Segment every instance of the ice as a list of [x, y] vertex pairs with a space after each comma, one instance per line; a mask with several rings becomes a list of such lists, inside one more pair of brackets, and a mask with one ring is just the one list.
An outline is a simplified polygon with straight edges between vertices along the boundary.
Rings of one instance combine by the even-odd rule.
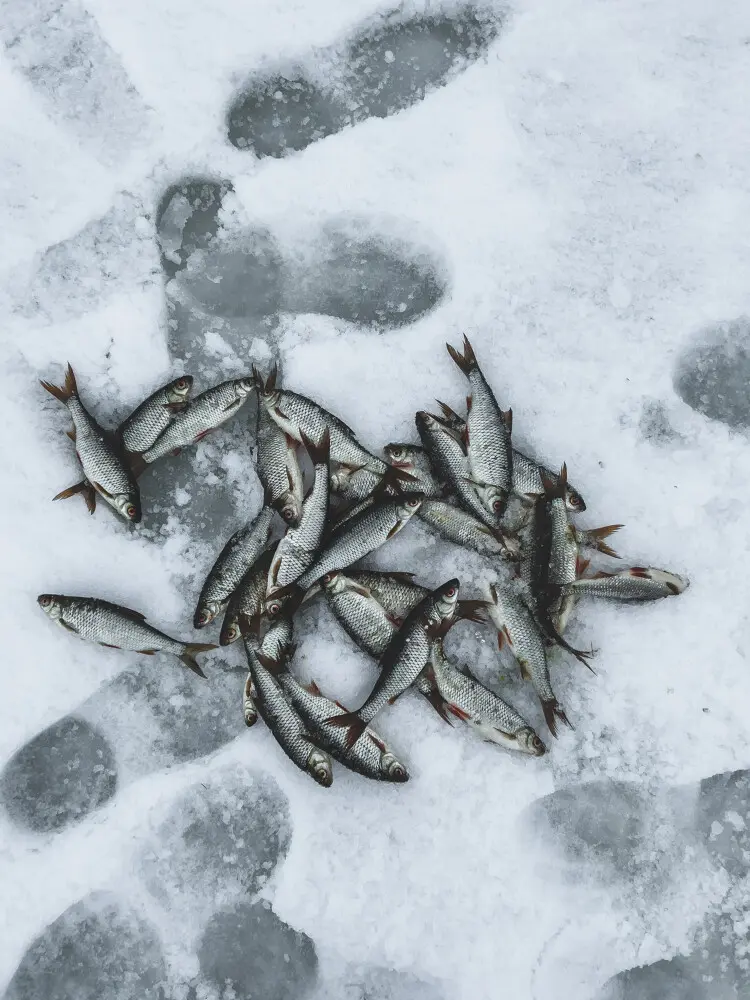
[[94, 893], [69, 908], [47, 927], [31, 944], [22, 959], [5, 993], [5, 1000], [109, 1000], [130, 1000], [134, 997], [161, 1000], [166, 971], [159, 941], [154, 930], [145, 919], [110, 893]]
[[664, 402], [656, 399], [646, 399], [643, 404], [639, 424], [639, 429], [643, 437], [652, 444], [658, 447], [670, 447], [684, 442], [684, 438], [672, 425]]
[[260, 996], [267, 1000], [301, 1000], [309, 995], [316, 981], [318, 962], [312, 939], [281, 921], [266, 902], [240, 904], [216, 913], [206, 927], [198, 951], [202, 975], [219, 989], [232, 989], [238, 997]]
[[118, 55], [103, 36], [96, 21], [82, 5], [72, 0], [4, 0], [0, 6], [0, 40], [5, 46], [6, 55], [23, 74], [52, 114], [63, 121], [78, 139], [107, 164], [112, 164], [145, 141], [151, 126], [149, 110], [129, 79]]
[[341, 1000], [443, 1000], [443, 994], [434, 986], [412, 975], [385, 968], [355, 969], [347, 969], [342, 977], [343, 985]]
[[744, 877], [750, 867], [750, 773], [746, 769], [728, 773], [716, 774], [701, 780], [696, 805], [696, 824], [698, 832], [708, 851], [734, 878]]
[[205, 922], [217, 908], [256, 892], [265, 884], [288, 849], [292, 832], [287, 799], [273, 779], [237, 764], [217, 774], [211, 784], [197, 783], [171, 804], [165, 816], [156, 821], [148, 841], [141, 850], [139, 868], [146, 888], [170, 914], [172, 919]]
[[406, 19], [400, 12], [378, 19], [352, 36], [343, 50], [335, 48], [319, 52], [313, 74], [338, 80], [338, 86], [322, 86], [298, 68], [268, 77], [259, 76], [249, 81], [229, 108], [227, 123], [228, 140], [240, 149], [250, 149], [257, 157], [282, 157], [288, 153], [306, 149], [311, 144], [371, 117], [388, 117], [423, 100], [428, 92], [444, 85], [452, 73], [480, 57], [499, 32], [503, 18], [470, 6], [451, 14], [419, 15]]
[[119, 784], [114, 749], [104, 734], [80, 716], [67, 716], [41, 732], [18, 750], [4, 767], [0, 781], [0, 800], [14, 822], [37, 832], [56, 831], [80, 819], [113, 797]]
[[712, 419], [720, 421], [733, 428], [743, 429], [750, 426], [750, 399], [747, 388], [750, 377], [750, 319], [743, 317], [732, 321], [723, 322], [703, 331], [699, 339], [683, 352], [676, 365], [674, 375], [674, 387], [679, 396], [696, 411]]

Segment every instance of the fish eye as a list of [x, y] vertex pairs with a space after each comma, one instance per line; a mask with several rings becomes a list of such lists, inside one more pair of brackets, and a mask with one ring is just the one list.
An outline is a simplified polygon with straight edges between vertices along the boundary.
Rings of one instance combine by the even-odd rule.
[[502, 504], [501, 500], [497, 499], [493, 502], [492, 507], [493, 511], [498, 512], [500, 512], [502, 508]]
[[204, 608], [200, 612], [198, 616], [198, 621], [203, 624], [207, 623], [209, 619], [210, 615], [209, 610]]
[[175, 384], [175, 390], [184, 390], [188, 388], [189, 384], [186, 378], [183, 377], [177, 380]]
[[407, 502], [407, 506], [411, 508], [415, 508], [419, 506], [420, 502], [419, 499], [414, 498], [408, 501]]
[[125, 510], [127, 517], [131, 519], [135, 518], [137, 514], [137, 510], [134, 504], [130, 503], [126, 506]]
[[51, 596], [46, 595], [42, 595], [38, 600], [40, 606], [45, 607], [49, 606], [52, 602]]
[[272, 617], [278, 615], [281, 610], [282, 604], [278, 601], [273, 601], [267, 605], [267, 614]]
[[459, 589], [454, 586], [450, 586], [445, 592], [445, 596], [450, 597], [448, 598], [455, 596]]

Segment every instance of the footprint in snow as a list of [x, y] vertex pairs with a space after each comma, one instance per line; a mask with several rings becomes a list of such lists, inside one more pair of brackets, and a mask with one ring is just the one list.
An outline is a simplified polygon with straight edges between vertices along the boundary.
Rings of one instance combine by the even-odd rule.
[[745, 430], [750, 427], [750, 399], [747, 388], [750, 377], [750, 317], [741, 317], [731, 321], [719, 323], [702, 331], [683, 351], [674, 368], [673, 385], [678, 396], [695, 411], [713, 420], [719, 421], [734, 429]]

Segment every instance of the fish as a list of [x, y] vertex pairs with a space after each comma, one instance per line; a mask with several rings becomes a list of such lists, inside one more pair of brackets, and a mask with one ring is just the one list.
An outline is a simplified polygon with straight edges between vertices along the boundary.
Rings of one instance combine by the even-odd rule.
[[222, 646], [234, 643], [247, 631], [253, 618], [261, 613], [265, 597], [268, 571], [274, 550], [273, 545], [262, 552], [251, 567], [247, 571], [228, 601], [220, 633], [219, 641]]
[[261, 409], [258, 428], [256, 470], [264, 488], [266, 505], [275, 508], [287, 524], [297, 527], [302, 513], [303, 491], [303, 477], [297, 454], [297, 442], [283, 431], [270, 417], [265, 409]]
[[560, 596], [560, 587], [550, 580], [553, 536], [553, 503], [564, 497], [566, 470], [564, 465], [561, 475], [555, 482], [545, 480], [545, 494], [535, 500], [530, 510], [530, 516], [525, 529], [524, 545], [522, 546], [521, 577], [528, 589], [530, 607], [538, 624], [548, 640], [563, 648], [590, 669], [588, 658], [594, 654], [593, 650], [587, 651], [579, 650], [569, 644], [559, 633], [552, 618], [552, 609]]
[[588, 597], [627, 602], [645, 602], [678, 595], [685, 591], [690, 584], [687, 579], [665, 570], [643, 567], [631, 567], [615, 573], [599, 572], [590, 577], [583, 577], [568, 584], [563, 588], [563, 594], [572, 594], [578, 597]]
[[579, 550], [577, 533], [575, 527], [569, 519], [566, 501], [567, 467], [563, 465], [559, 479], [555, 481], [548, 480], [554, 488], [549, 501], [549, 511], [551, 524], [550, 557], [548, 580], [552, 586], [562, 586], [576, 579], [579, 560]]
[[465, 723], [484, 741], [531, 756], [540, 757], [546, 753], [546, 747], [534, 730], [510, 705], [474, 678], [466, 669], [461, 670], [454, 666], [445, 655], [442, 640], [434, 640], [429, 662], [439, 694], [445, 701], [448, 712]]
[[577, 542], [580, 548], [584, 548], [595, 549], [613, 558], [620, 558], [618, 554], [603, 540], [625, 526], [621, 524], [614, 524], [591, 529], [576, 529], [576, 536]]
[[413, 478], [413, 488], [419, 490], [424, 493], [426, 498], [443, 498], [448, 491], [445, 485], [439, 482], [432, 469], [429, 458], [425, 450], [417, 445], [401, 443], [389, 443], [382, 449], [388, 461], [393, 467], [409, 473]]
[[198, 395], [179, 413], [151, 447], [143, 452], [130, 453], [128, 457], [135, 476], [139, 476], [149, 464], [169, 454], [179, 452], [182, 448], [197, 442], [232, 418], [247, 400], [255, 388], [254, 378], [244, 377], [226, 381]]
[[133, 411], [118, 427], [116, 432], [126, 452], [140, 452], [145, 451], [152, 446], [173, 420], [176, 414], [181, 412], [188, 406], [188, 400], [193, 384], [193, 376], [182, 375], [156, 390]]
[[557, 699], [551, 686], [544, 637], [532, 614], [518, 593], [511, 586], [499, 587], [493, 584], [489, 586], [490, 603], [487, 612], [498, 633], [498, 643], [500, 650], [507, 643], [519, 666], [521, 676], [532, 684], [541, 704], [546, 723], [553, 737], [557, 737], [557, 720], [573, 728]]
[[401, 783], [406, 782], [409, 777], [407, 770], [376, 732], [369, 727], [365, 729], [362, 739], [352, 748], [346, 746], [346, 733], [341, 729], [326, 723], [326, 718], [346, 713], [347, 709], [339, 703], [324, 696], [314, 680], [303, 686], [290, 672], [279, 673], [279, 680], [286, 696], [302, 719], [307, 731], [313, 736], [317, 745], [329, 753], [332, 758], [351, 770], [371, 779]]
[[415, 419], [416, 427], [424, 448], [437, 478], [447, 486], [462, 506], [480, 520], [493, 528], [500, 528], [501, 512], [487, 510], [471, 480], [465, 444], [440, 418], [426, 411], [417, 411]]
[[[532, 501], [538, 496], [544, 493], [543, 476], [552, 481], [556, 480], [557, 474], [548, 468], [514, 448], [513, 453], [513, 493], [526, 500]], [[565, 503], [568, 510], [572, 512], [580, 513], [586, 510], [586, 505], [581, 493], [566, 481]]]
[[257, 722], [258, 716], [257, 708], [255, 703], [257, 699], [257, 692], [254, 685], [252, 673], [249, 672], [247, 676], [243, 690], [243, 716], [246, 727], [251, 727]]
[[382, 475], [386, 470], [386, 463], [371, 453], [361, 445], [352, 429], [337, 417], [306, 396], [277, 387], [277, 369], [275, 365], [266, 381], [256, 368], [254, 372], [260, 405], [286, 434], [301, 443], [303, 430], [311, 440], [320, 440], [324, 431], [329, 430], [331, 460], [352, 470], [365, 469]]
[[356, 586], [367, 592], [385, 611], [395, 626], [400, 626], [405, 618], [428, 593], [430, 589], [415, 582], [414, 574], [397, 571], [381, 571], [350, 569], [346, 574], [338, 573], [348, 582], [348, 586]]
[[302, 514], [298, 526], [289, 528], [278, 544], [269, 568], [267, 587], [267, 595], [294, 582], [314, 560], [320, 547], [328, 515], [329, 493], [329, 460], [330, 436], [326, 427], [319, 442], [313, 442], [302, 432], [303, 441], [314, 467], [314, 482], [311, 490], [303, 503]]
[[231, 596], [237, 589], [245, 574], [254, 564], [258, 558], [266, 549], [276, 515], [270, 507], [264, 507], [253, 520], [233, 534], [222, 550], [208, 574], [199, 597], [193, 619], [194, 628], [198, 629], [206, 627], [226, 608]]
[[138, 486], [116, 437], [107, 433], [86, 410], [80, 400], [73, 368], [67, 364], [64, 386], [60, 387], [46, 381], [41, 381], [41, 385], [67, 407], [75, 428], [69, 434], [75, 444], [76, 452], [85, 476], [85, 481], [58, 493], [53, 499], [58, 500], [83, 492], [89, 509], [93, 513], [96, 493], [123, 518], [132, 523], [139, 523], [142, 517], [140, 494]]
[[313, 562], [295, 582], [270, 596], [266, 602], [265, 610], [267, 615], [272, 618], [282, 613], [289, 614], [301, 603], [306, 591], [330, 570], [345, 568], [377, 549], [402, 529], [419, 509], [423, 501], [422, 493], [405, 493], [400, 496], [377, 501], [334, 529]]
[[449, 344], [445, 345], [450, 356], [469, 381], [472, 393], [467, 398], [467, 412], [465, 440], [472, 480], [487, 511], [502, 516], [513, 484], [513, 453], [511, 441], [512, 425], [512, 410], [502, 411], [482, 372], [468, 338], [464, 335], [464, 350], [462, 354]]
[[[248, 665], [255, 689], [257, 710], [285, 754], [300, 770], [305, 771], [322, 787], [331, 787], [333, 780], [332, 761], [330, 755], [315, 744], [306, 730], [304, 721], [288, 700], [281, 685], [278, 673], [287, 658], [286, 650], [270, 652], [268, 648], [276, 645], [274, 625], [261, 643], [254, 629], [243, 638], [248, 661]], [[278, 623], [283, 628], [285, 623]]]
[[470, 548], [486, 556], [499, 556], [505, 559], [516, 560], [521, 552], [516, 539], [501, 528], [493, 529], [465, 510], [444, 500], [425, 499], [418, 514], [419, 519], [446, 540], [458, 545]]
[[42, 594], [37, 599], [39, 606], [57, 625], [81, 638], [111, 648], [130, 650], [149, 655], [162, 651], [176, 655], [184, 665], [200, 676], [205, 678], [205, 674], [195, 658], [196, 654], [217, 648], [215, 644], [185, 642], [171, 638], [147, 623], [144, 615], [139, 612], [98, 598], [47, 594]]
[[363, 468], [353, 470], [345, 466], [339, 466], [336, 470], [331, 472], [330, 481], [330, 491], [343, 500], [354, 502], [364, 500], [382, 483], [382, 474]]
[[368, 724], [387, 704], [391, 704], [409, 687], [415, 682], [427, 665], [433, 639], [444, 634], [454, 623], [460, 583], [457, 579], [451, 579], [428, 594], [412, 611], [390, 641], [379, 661], [379, 676], [372, 691], [364, 703], [357, 711], [331, 716], [326, 721], [331, 725], [347, 729], [347, 746], [352, 747], [360, 739]]

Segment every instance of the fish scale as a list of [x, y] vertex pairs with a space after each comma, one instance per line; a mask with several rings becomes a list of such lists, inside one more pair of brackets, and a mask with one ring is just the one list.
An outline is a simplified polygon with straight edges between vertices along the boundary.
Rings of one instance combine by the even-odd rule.
[[455, 544], [473, 549], [483, 555], [509, 558], [514, 554], [515, 548], [512, 538], [495, 531], [466, 511], [443, 500], [425, 499], [418, 514], [420, 520], [447, 540]]
[[303, 497], [303, 478], [297, 455], [296, 445], [270, 417], [265, 409], [261, 407], [257, 438], [257, 455], [256, 468], [266, 494], [266, 503], [277, 510], [288, 524], [297, 525], [301, 516]]
[[264, 551], [245, 574], [228, 601], [220, 634], [220, 645], [228, 645], [236, 641], [242, 636], [242, 626], [261, 613], [266, 591], [268, 569], [273, 553], [273, 547]]
[[444, 496], [446, 492], [446, 487], [440, 483], [435, 476], [426, 451], [422, 448], [416, 445], [397, 443], [392, 443], [385, 446], [383, 450], [388, 460], [392, 466], [402, 469], [416, 478], [412, 488], [422, 491], [428, 498], [439, 498]]
[[129, 452], [142, 452], [151, 447], [174, 419], [179, 407], [185, 407], [193, 382], [193, 377], [183, 375], [158, 389], [138, 406], [118, 427], [118, 433], [125, 449]]
[[573, 595], [577, 597], [589, 597], [617, 601], [640, 602], [656, 600], [680, 594], [689, 586], [688, 581], [668, 571], [644, 567], [631, 567], [612, 574], [601, 573], [591, 577], [583, 577], [566, 586], [562, 592], [566, 595]]

